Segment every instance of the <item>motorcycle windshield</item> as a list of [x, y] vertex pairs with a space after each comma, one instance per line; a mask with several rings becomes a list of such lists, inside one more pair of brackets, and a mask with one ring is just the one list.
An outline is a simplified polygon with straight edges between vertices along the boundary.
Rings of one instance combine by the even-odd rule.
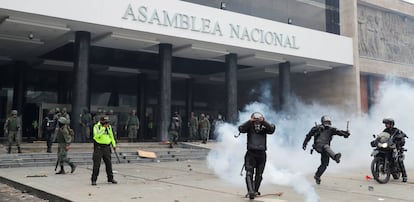
[[389, 133], [385, 132], [382, 132], [378, 134], [377, 137], [378, 142], [382, 143], [386, 143], [388, 142], [391, 135]]

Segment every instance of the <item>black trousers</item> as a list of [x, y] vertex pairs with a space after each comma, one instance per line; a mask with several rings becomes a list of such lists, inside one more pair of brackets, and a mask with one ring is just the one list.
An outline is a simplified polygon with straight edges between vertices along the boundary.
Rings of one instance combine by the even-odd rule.
[[323, 150], [321, 153], [321, 163], [317, 170], [315, 174], [316, 177], [321, 177], [323, 173], [324, 173], [327, 168], [329, 164], [330, 156], [326, 150]]
[[[263, 174], [266, 162], [266, 152], [261, 150], [248, 150], [245, 155], [245, 160], [246, 180], [246, 184], [248, 192], [258, 192], [262, 179], [262, 174]], [[253, 178], [254, 175], [254, 180]]]
[[94, 144], [93, 161], [93, 170], [92, 174], [91, 181], [97, 181], [97, 180], [99, 173], [101, 162], [102, 158], [105, 164], [107, 177], [108, 181], [113, 180], [113, 175], [111, 159], [111, 149], [110, 145], [107, 145], [99, 144], [95, 142]]

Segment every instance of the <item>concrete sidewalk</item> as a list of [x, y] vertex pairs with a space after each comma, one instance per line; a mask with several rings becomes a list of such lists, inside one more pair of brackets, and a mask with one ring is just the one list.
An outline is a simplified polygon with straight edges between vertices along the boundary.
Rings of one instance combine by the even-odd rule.
[[[0, 176], [8, 179], [58, 196], [71, 201], [135, 201], [158, 202], [203, 202], [222, 201], [231, 202], [250, 201], [244, 197], [247, 188], [227, 184], [221, 180], [209, 170], [205, 160], [199, 161], [182, 161], [151, 163], [129, 164], [113, 164], [116, 180], [120, 183], [115, 185], [106, 183], [105, 165], [101, 165], [101, 171], [96, 186], [90, 185], [91, 165], [78, 166], [76, 173], [63, 175], [55, 175], [52, 167], [40, 167], [0, 169]], [[408, 183], [402, 183], [398, 181], [392, 181], [388, 184], [381, 185], [372, 180], [365, 180], [366, 169], [364, 167], [363, 172], [356, 171], [340, 176], [327, 173], [324, 177], [322, 184], [318, 186], [314, 185], [321, 202], [352, 201], [414, 201], [413, 189], [414, 185], [410, 179]], [[255, 199], [254, 201], [275, 202], [285, 201], [296, 202], [305, 201], [304, 196], [297, 193], [290, 187], [264, 184], [261, 189], [263, 196]], [[408, 177], [413, 176], [414, 174], [410, 169]], [[279, 192], [283, 192], [283, 196], [275, 196]], [[239, 177], [242, 182], [245, 178]], [[310, 182], [313, 177], [309, 176]]]

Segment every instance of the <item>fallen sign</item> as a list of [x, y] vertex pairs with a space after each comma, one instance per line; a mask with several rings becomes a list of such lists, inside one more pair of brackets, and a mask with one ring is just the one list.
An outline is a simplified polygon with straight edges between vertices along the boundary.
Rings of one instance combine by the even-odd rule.
[[136, 151], [138, 152], [138, 156], [141, 157], [146, 158], [150, 158], [154, 159], [158, 157], [156, 156], [155, 152], [153, 152], [145, 151], [141, 150]]

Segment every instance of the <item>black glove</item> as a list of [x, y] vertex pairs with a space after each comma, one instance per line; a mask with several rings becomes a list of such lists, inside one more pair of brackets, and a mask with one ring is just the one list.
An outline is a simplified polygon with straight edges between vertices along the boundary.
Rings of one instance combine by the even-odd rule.
[[306, 150], [307, 145], [305, 144], [303, 144], [302, 149], [305, 150]]
[[348, 138], [350, 135], [349, 131], [344, 131], [344, 138]]

